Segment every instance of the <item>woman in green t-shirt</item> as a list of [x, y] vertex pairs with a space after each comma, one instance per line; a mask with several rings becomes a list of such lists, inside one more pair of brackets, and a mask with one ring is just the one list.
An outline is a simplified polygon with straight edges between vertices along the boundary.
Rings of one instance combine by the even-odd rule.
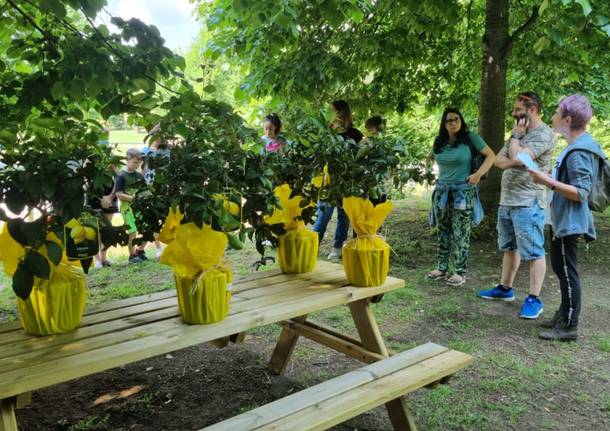
[[[447, 108], [443, 113], [438, 135], [435, 139], [431, 156], [435, 159], [439, 172], [432, 198], [432, 206], [430, 212], [430, 223], [437, 226], [438, 261], [436, 269], [428, 273], [428, 277], [435, 280], [446, 279], [448, 285], [459, 286], [465, 284], [465, 274], [469, 253], [471, 228], [482, 220], [483, 212], [479, 198], [477, 185], [494, 163], [495, 155], [478, 134], [469, 131], [462, 115], [457, 108]], [[485, 158], [479, 167], [473, 162], [473, 158], [478, 152]], [[454, 260], [454, 273], [450, 275], [449, 266], [452, 259]]]

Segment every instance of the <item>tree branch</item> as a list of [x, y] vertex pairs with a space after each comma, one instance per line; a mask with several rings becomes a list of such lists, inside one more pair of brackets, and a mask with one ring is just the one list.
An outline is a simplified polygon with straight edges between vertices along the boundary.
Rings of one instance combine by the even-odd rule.
[[529, 18], [510, 35], [508, 40], [508, 44], [512, 44], [520, 34], [528, 30], [532, 26], [539, 16], [539, 6], [534, 6], [531, 14]]
[[516, 40], [518, 36], [528, 30], [535, 22], [539, 16], [539, 6], [535, 6], [532, 8], [532, 12], [529, 18], [510, 35], [506, 41], [500, 52], [500, 58], [506, 58], [509, 54], [512, 48], [513, 44]]
[[50, 44], [55, 51], [58, 52], [55, 43], [50, 35], [41, 28], [33, 19], [33, 18], [28, 15], [22, 10], [11, 0], [7, 0], [7, 4], [8, 4], [20, 14], [26, 20], [42, 34], [43, 36]]

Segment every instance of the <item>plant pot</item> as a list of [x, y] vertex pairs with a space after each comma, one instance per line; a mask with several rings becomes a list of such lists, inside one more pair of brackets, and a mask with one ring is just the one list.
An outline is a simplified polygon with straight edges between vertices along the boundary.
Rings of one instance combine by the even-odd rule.
[[390, 247], [384, 240], [378, 237], [369, 237], [365, 238], [358, 238], [351, 240], [344, 246], [342, 254], [344, 268], [347, 278], [351, 285], [361, 287], [371, 287], [383, 285], [388, 274], [389, 270]]
[[192, 278], [179, 276], [174, 273], [175, 282], [177, 293], [180, 313], [184, 322], [192, 324], [207, 324], [217, 322], [222, 320], [228, 315], [231, 298], [230, 283], [232, 280], [232, 276], [229, 270], [225, 271], [217, 269], [209, 269]]
[[21, 323], [27, 333], [35, 335], [47, 335], [58, 334], [70, 331], [79, 326], [83, 315], [86, 301], [86, 280], [84, 272], [80, 269], [66, 264], [61, 264], [53, 270], [49, 280], [36, 278], [30, 295], [27, 300], [18, 299], [18, 306]]
[[313, 271], [316, 265], [317, 261], [319, 241], [318, 234], [304, 227], [287, 231], [287, 233], [278, 237], [278, 241], [277, 255], [280, 268], [283, 273], [305, 273]]

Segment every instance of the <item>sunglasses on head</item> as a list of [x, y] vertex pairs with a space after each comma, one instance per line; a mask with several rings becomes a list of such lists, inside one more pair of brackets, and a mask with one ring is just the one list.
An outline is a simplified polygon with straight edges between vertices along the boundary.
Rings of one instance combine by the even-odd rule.
[[529, 96], [520, 94], [518, 97], [518, 100], [521, 101], [535, 101], [534, 98], [533, 98]]

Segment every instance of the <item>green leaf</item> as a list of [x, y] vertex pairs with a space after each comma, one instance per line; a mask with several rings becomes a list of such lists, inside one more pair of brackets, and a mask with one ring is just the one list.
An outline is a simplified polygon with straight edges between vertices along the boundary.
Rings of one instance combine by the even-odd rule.
[[542, 36], [534, 45], [534, 49], [535, 53], [539, 55], [542, 51], [549, 47], [551, 43], [549, 39], [545, 36]]
[[83, 10], [88, 17], [94, 18], [106, 3], [106, 0], [80, 0], [81, 5]]
[[541, 4], [539, 8], [539, 13], [541, 16], [548, 7], [549, 5], [549, 0], [544, 0]]
[[24, 222], [20, 219], [10, 219], [7, 223], [8, 232], [13, 239], [19, 243], [24, 246], [28, 246], [29, 245], [27, 236], [25, 234], [22, 229], [22, 226]]
[[151, 90], [153, 86], [152, 82], [148, 79], [144, 78], [137, 78], [133, 80], [133, 84], [139, 89], [143, 90], [147, 92]]
[[56, 267], [61, 262], [63, 251], [62, 253], [62, 249], [60, 245], [53, 241], [46, 241], [46, 246], [49, 259]]
[[590, 4], [589, 0], [574, 0], [577, 2], [576, 3], [580, 4], [583, 10], [584, 15], [587, 16], [592, 12], [592, 8]]
[[104, 89], [105, 85], [105, 79], [100, 77], [95, 77], [87, 82], [87, 92], [89, 96], [94, 97], [95, 97]]
[[46, 258], [41, 254], [33, 250], [29, 250], [26, 255], [24, 260], [24, 264], [28, 271], [35, 276], [39, 278], [46, 279], [50, 278], [50, 266]]
[[69, 96], [76, 100], [80, 101], [84, 98], [85, 94], [84, 95], [85, 89], [85, 84], [82, 80], [74, 79], [70, 84], [70, 86], [68, 92]]
[[25, 234], [29, 245], [38, 247], [42, 243], [46, 237], [46, 231], [45, 220], [41, 217], [33, 222], [26, 222], [22, 223], [20, 227], [22, 232]]
[[51, 13], [55, 15], [59, 18], [63, 18], [66, 16], [67, 12], [65, 8], [62, 3], [58, 0], [41, 0], [40, 5], [40, 11], [44, 13]]
[[11, 188], [5, 192], [5, 198], [4, 202], [7, 206], [10, 211], [16, 214], [20, 214], [24, 210], [27, 203], [27, 194], [19, 190], [13, 189]]
[[33, 274], [27, 270], [23, 262], [20, 262], [17, 269], [13, 275], [12, 282], [12, 286], [15, 293], [18, 297], [24, 300], [27, 300], [32, 290], [34, 281]]
[[55, 100], [59, 100], [64, 96], [65, 92], [65, 89], [62, 81], [58, 81], [52, 86], [51, 90], [51, 94], [52, 96]]
[[338, 7], [336, 0], [324, 0], [320, 6], [320, 9], [325, 19], [335, 28], [339, 26], [343, 22], [343, 17]]
[[357, 24], [361, 23], [363, 21], [364, 17], [364, 12], [360, 9], [357, 7], [353, 7], [349, 9], [348, 8], [347, 14], [352, 21]]
[[214, 93], [216, 91], [216, 87], [213, 85], [208, 85], [203, 88], [203, 90], [204, 92], [209, 93]]

